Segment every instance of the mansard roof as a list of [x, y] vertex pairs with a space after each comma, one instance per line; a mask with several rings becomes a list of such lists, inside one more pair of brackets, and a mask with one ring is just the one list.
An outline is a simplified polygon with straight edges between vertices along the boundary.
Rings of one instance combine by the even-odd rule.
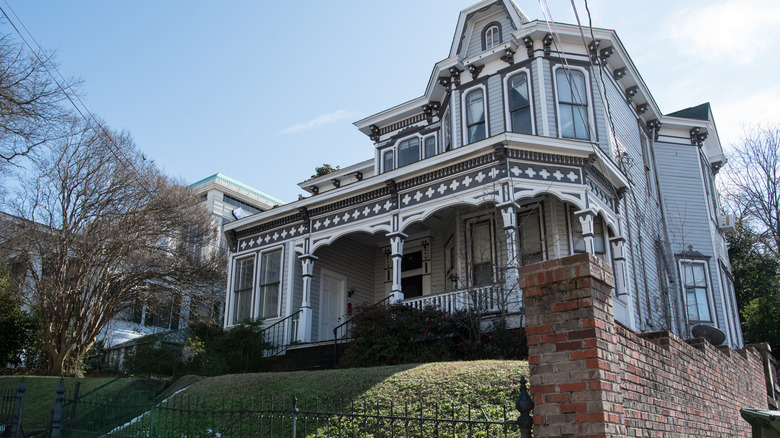
[[693, 119], [702, 120], [709, 120], [710, 108], [710, 104], [711, 103], [708, 102], [692, 107], [687, 108], [670, 113], [666, 114], [668, 116]]

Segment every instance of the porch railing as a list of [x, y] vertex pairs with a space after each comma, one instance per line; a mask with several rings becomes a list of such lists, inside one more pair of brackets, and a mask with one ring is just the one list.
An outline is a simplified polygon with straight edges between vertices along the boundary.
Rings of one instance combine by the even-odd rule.
[[298, 317], [302, 310], [298, 310], [290, 315], [265, 328], [261, 333], [265, 341], [269, 343], [270, 347], [265, 356], [275, 356], [285, 352], [297, 337]]
[[507, 291], [503, 284], [495, 284], [482, 286], [459, 290], [428, 295], [402, 300], [402, 304], [421, 310], [427, 307], [432, 307], [450, 314], [462, 310], [473, 310], [482, 313], [497, 313], [517, 307], [516, 298], [511, 295], [511, 291]]
[[[345, 342], [352, 338], [352, 332], [354, 325], [354, 320], [356, 316], [354, 316], [333, 329], [334, 339], [334, 367], [336, 366], [339, 358], [343, 352]], [[388, 304], [390, 296], [388, 296], [372, 305], [364, 309], [364, 311]]]

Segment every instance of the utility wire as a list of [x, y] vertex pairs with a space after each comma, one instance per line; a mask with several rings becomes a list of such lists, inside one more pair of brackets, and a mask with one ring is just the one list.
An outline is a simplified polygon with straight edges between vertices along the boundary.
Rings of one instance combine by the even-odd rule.
[[[130, 158], [125, 156], [124, 152], [118, 145], [115, 140], [113, 135], [97, 119], [77, 94], [71, 95], [62, 84], [65, 80], [55, 65], [51, 65], [38, 55], [44, 52], [40, 45], [30, 31], [24, 24], [8, 2], [8, 0], [3, 1], [21, 26], [29, 36], [34, 43], [38, 50], [34, 49], [5, 10], [0, 5], [0, 10], [38, 62], [42, 65], [48, 74], [63, 94], [86, 123], [90, 127], [103, 133], [108, 140], [109, 149], [114, 157], [120, 162], [131, 168], [136, 175], [136, 181], [149, 195], [153, 195], [153, 191], [146, 183], [142, 175]], [[52, 72], [53, 69], [59, 77], [59, 81]], [[76, 102], [77, 100], [81, 107]]]

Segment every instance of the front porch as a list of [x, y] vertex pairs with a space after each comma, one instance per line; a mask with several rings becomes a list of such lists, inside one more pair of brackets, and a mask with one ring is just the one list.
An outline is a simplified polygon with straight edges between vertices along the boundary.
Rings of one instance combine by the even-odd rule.
[[[300, 310], [291, 328], [290, 339], [300, 343], [329, 341], [344, 336], [333, 331], [367, 307], [379, 302], [398, 303], [419, 309], [430, 307], [449, 313], [465, 310], [474, 310], [486, 319], [494, 315], [522, 315], [522, 292], [517, 285], [517, 267], [581, 252], [592, 252], [606, 260], [611, 260], [614, 251], [622, 242], [618, 239], [610, 239], [614, 233], [607, 218], [563, 201], [552, 195], [541, 195], [514, 204], [509, 208], [491, 203], [475, 206], [464, 205], [446, 206], [415, 222], [409, 223], [403, 231], [371, 234], [361, 231], [343, 234], [300, 257], [300, 290], [294, 290], [292, 309]], [[522, 317], [512, 318], [517, 327], [522, 323]]]

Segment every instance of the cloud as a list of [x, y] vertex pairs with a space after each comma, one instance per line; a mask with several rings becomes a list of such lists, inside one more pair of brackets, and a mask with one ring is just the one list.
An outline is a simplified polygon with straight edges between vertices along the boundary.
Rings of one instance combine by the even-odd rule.
[[714, 63], [735, 62], [741, 64], [749, 64], [763, 56], [772, 56], [770, 49], [774, 49], [780, 36], [780, 31], [776, 22], [780, 12], [780, 5], [773, 0], [728, 0], [696, 7], [690, 6], [682, 8], [671, 16], [664, 27], [664, 34], [681, 54], [689, 58]]
[[347, 118], [355, 117], [355, 113], [345, 110], [338, 110], [331, 113], [319, 115], [309, 121], [295, 124], [280, 131], [281, 134], [293, 134], [306, 131], [309, 131], [334, 122]]

